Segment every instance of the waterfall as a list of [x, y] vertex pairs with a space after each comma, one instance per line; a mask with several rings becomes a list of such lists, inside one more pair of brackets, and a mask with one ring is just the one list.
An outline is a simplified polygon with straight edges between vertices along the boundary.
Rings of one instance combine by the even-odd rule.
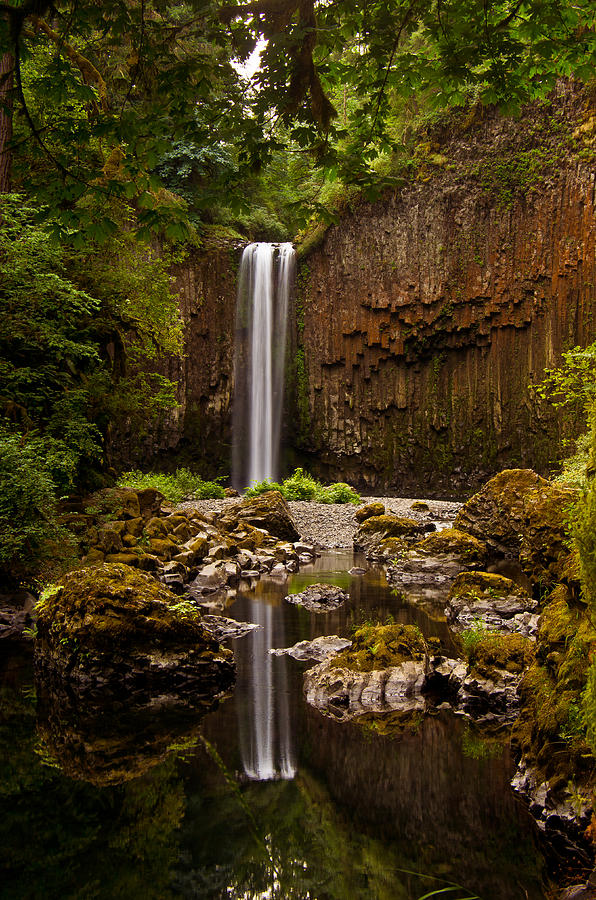
[[283, 400], [285, 356], [288, 308], [295, 267], [295, 253], [291, 243], [273, 244], [260, 242], [246, 246], [241, 260], [238, 285], [234, 371], [233, 446], [232, 481], [239, 491], [250, 484], [267, 478], [276, 480], [278, 476]]

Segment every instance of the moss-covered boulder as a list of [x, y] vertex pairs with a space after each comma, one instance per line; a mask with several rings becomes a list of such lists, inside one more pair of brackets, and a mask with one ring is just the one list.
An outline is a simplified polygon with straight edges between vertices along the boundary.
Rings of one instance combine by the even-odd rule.
[[364, 624], [354, 632], [351, 646], [336, 656], [332, 662], [332, 666], [352, 669], [359, 672], [368, 672], [398, 665], [407, 660], [425, 660], [427, 653], [427, 645], [419, 629], [415, 625], [399, 624], [380, 625]]
[[513, 469], [503, 471], [494, 477], [462, 507], [455, 520], [455, 527], [484, 540], [491, 550], [503, 555], [519, 557], [526, 572], [537, 582], [555, 583], [561, 579], [568, 552], [569, 511], [578, 497], [575, 491], [552, 484], [529, 469]]
[[372, 502], [374, 503], [367, 504], [357, 510], [354, 515], [357, 522], [361, 523], [370, 518], [385, 515], [385, 506], [380, 502]]
[[532, 492], [548, 485], [547, 481], [529, 469], [510, 469], [501, 472], [491, 479], [465, 503], [458, 513], [455, 522], [455, 528], [468, 532], [487, 542], [492, 549], [504, 554], [519, 553], [526, 514], [526, 496]]
[[425, 530], [424, 526], [418, 521], [412, 518], [389, 515], [375, 515], [362, 521], [354, 537], [354, 549], [363, 552], [371, 559], [384, 558], [395, 555], [421, 536]]
[[218, 525], [225, 528], [237, 529], [239, 521], [265, 530], [275, 537], [288, 541], [298, 541], [300, 536], [287, 503], [279, 491], [269, 491], [252, 498], [245, 498], [229, 505], [218, 521]]
[[418, 629], [409, 625], [367, 625], [355, 631], [353, 645], [334, 657], [307, 671], [304, 682], [306, 698], [309, 703], [325, 714], [344, 721], [364, 714], [394, 711], [407, 712], [423, 710], [425, 705], [422, 693], [425, 685], [428, 659], [426, 644]]
[[494, 573], [476, 571], [459, 573], [450, 590], [445, 611], [447, 619], [451, 627], [458, 631], [473, 627], [480, 621], [489, 630], [520, 633], [526, 636], [535, 634], [538, 622], [537, 609], [538, 603], [531, 598], [526, 590], [508, 578]]
[[121, 564], [105, 564], [97, 568], [86, 567], [67, 574], [56, 592], [38, 605], [36, 664], [39, 671], [45, 671], [84, 690], [109, 686], [119, 690], [192, 691], [195, 696], [214, 696], [229, 687], [234, 678], [234, 665], [231, 651], [221, 649], [200, 622], [200, 617], [188, 603], [182, 603], [168, 590], [149, 575]]
[[515, 675], [520, 675], [531, 665], [535, 657], [535, 647], [533, 643], [523, 636], [516, 634], [499, 635], [488, 633], [478, 639], [469, 650], [468, 659], [470, 672], [477, 674], [485, 678], [495, 678], [499, 672], [505, 671]]
[[483, 562], [487, 559], [488, 553], [486, 544], [478, 539], [455, 528], [449, 528], [430, 534], [422, 541], [416, 544], [415, 549], [431, 556], [444, 555], [451, 555], [461, 558], [464, 563], [475, 564]]

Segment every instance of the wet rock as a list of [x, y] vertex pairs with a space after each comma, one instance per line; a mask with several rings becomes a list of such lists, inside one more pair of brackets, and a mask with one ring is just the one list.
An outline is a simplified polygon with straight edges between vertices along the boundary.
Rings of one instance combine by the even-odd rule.
[[352, 643], [349, 639], [340, 637], [336, 635], [330, 636], [322, 636], [310, 641], [301, 641], [288, 648], [270, 649], [269, 653], [276, 656], [287, 655], [297, 660], [321, 662], [325, 660], [352, 645]]
[[354, 512], [354, 517], [358, 523], [362, 523], [368, 518], [382, 516], [385, 514], [385, 507], [383, 503], [379, 502], [374, 502], [365, 505]]
[[348, 570], [348, 574], [355, 576], [362, 575], [366, 574], [367, 569], [361, 567], [355, 566]]
[[237, 639], [243, 637], [252, 631], [263, 626], [254, 623], [237, 621], [233, 619], [222, 616], [218, 616], [210, 614], [206, 614], [202, 616], [201, 621], [208, 632], [219, 642], [230, 639]]
[[270, 577], [287, 577], [288, 573], [287, 569], [283, 563], [277, 563], [273, 565], [269, 573]]
[[511, 722], [515, 718], [520, 701], [519, 690], [522, 675], [509, 672], [505, 670], [494, 669], [491, 677], [483, 677], [476, 672], [468, 670], [464, 678], [457, 697], [457, 706], [474, 719], [484, 722], [491, 722], [498, 720], [500, 725]]
[[404, 711], [424, 710], [425, 704], [422, 692], [425, 681], [425, 664], [423, 660], [405, 660], [398, 666], [366, 672], [361, 672], [339, 666], [337, 657], [309, 669], [304, 675], [304, 689], [307, 702], [325, 714], [344, 721], [369, 712]]
[[566, 865], [570, 865], [573, 860], [584, 868], [592, 864], [592, 851], [585, 831], [590, 825], [593, 812], [592, 790], [589, 784], [584, 791], [576, 787], [572, 792], [572, 783], [564, 787], [552, 787], [548, 781], [544, 781], [539, 772], [533, 768], [522, 757], [511, 783], [513, 790], [528, 804], [531, 813], [550, 844], [554, 844], [560, 853], [562, 848], [566, 857]]
[[312, 612], [326, 612], [340, 607], [348, 597], [347, 593], [335, 585], [329, 584], [318, 583], [309, 586], [304, 591], [294, 594], [289, 594], [286, 598], [287, 602], [302, 606]]
[[527, 636], [535, 635], [538, 627], [537, 602], [530, 597], [525, 590], [510, 579], [496, 574], [481, 572], [464, 572], [457, 576], [450, 590], [445, 613], [448, 622], [454, 630], [461, 631], [473, 627], [480, 621], [487, 629], [504, 632], [517, 632]]
[[225, 527], [241, 521], [265, 530], [280, 539], [292, 542], [301, 539], [298, 532], [286, 501], [278, 491], [270, 491], [253, 498], [245, 498], [240, 501], [231, 503], [219, 521]]
[[56, 593], [38, 605], [37, 634], [35, 645], [36, 669], [84, 691], [108, 687], [128, 691], [166, 688], [175, 692], [191, 690], [195, 696], [214, 696], [229, 687], [234, 679], [234, 666], [230, 651], [222, 650], [202, 625], [198, 615], [150, 576], [123, 565], [105, 564], [98, 568], [83, 568], [65, 575]]

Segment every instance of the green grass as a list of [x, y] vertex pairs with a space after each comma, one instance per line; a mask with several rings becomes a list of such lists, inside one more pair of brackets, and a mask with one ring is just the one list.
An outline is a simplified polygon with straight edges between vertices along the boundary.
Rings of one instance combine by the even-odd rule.
[[154, 488], [161, 492], [169, 502], [177, 503], [187, 499], [224, 498], [224, 488], [216, 481], [205, 481], [198, 475], [185, 468], [180, 468], [171, 474], [155, 472], [144, 473], [138, 470], [122, 473], [117, 482], [117, 486], [135, 489]]
[[358, 504], [362, 501], [360, 495], [346, 483], [337, 482], [327, 486], [323, 485], [312, 476], [301, 468], [297, 468], [293, 474], [280, 483], [268, 480], [255, 483], [245, 490], [246, 497], [254, 497], [267, 491], [278, 490], [286, 500], [304, 500], [330, 504], [338, 504], [349, 503]]

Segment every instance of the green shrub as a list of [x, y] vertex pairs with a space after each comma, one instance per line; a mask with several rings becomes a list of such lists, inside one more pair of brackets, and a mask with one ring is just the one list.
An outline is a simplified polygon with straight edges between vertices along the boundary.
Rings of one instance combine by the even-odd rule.
[[41, 560], [55, 553], [55, 545], [59, 540], [63, 548], [67, 533], [56, 523], [56, 486], [43, 453], [43, 445], [39, 439], [26, 442], [22, 437], [2, 429], [0, 433], [0, 571], [5, 578], [20, 578], [37, 571]]
[[361, 500], [360, 495], [346, 483], [334, 483], [328, 486], [324, 486], [311, 475], [301, 468], [297, 468], [292, 475], [285, 479], [281, 484], [268, 479], [253, 484], [245, 490], [245, 496], [252, 497], [271, 490], [278, 490], [286, 500], [311, 501], [330, 504], [335, 503], [348, 503], [359, 504]]
[[188, 468], [179, 468], [173, 474], [159, 473], [146, 473], [136, 470], [124, 473], [120, 477], [117, 483], [119, 487], [126, 487], [134, 489], [141, 489], [149, 487], [159, 490], [170, 502], [177, 503], [187, 499], [206, 499], [213, 498], [220, 499], [224, 497], [224, 488], [216, 481], [205, 481], [198, 474], [192, 473]]

